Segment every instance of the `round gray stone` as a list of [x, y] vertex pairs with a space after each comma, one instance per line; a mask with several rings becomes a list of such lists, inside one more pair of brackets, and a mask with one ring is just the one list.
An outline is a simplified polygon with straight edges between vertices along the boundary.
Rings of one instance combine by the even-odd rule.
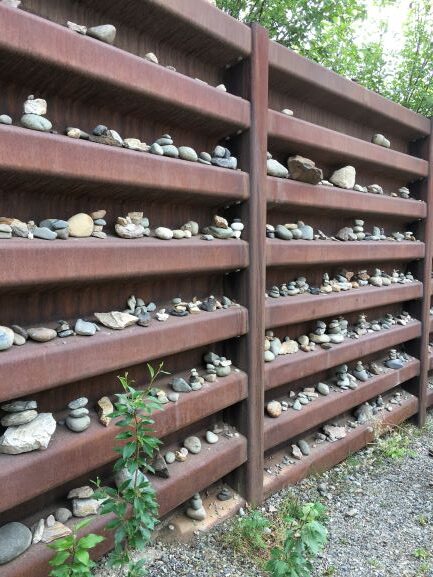
[[65, 422], [67, 427], [72, 431], [77, 433], [85, 431], [90, 425], [90, 417], [86, 415], [80, 418], [67, 417]]
[[201, 446], [201, 442], [199, 438], [195, 436], [190, 436], [185, 439], [183, 444], [185, 448], [187, 448], [189, 452], [193, 454], [197, 454], [200, 453], [202, 447]]
[[28, 411], [17, 412], [8, 414], [1, 419], [1, 425], [5, 427], [22, 425], [30, 422], [34, 420], [38, 415], [37, 410], [26, 410]]
[[193, 148], [186, 146], [181, 146], [178, 148], [179, 158], [189, 161], [194, 162], [198, 161], [198, 156], [196, 152]]
[[22, 524], [16, 522], [12, 522], [0, 527], [0, 565], [6, 564], [19, 556], [23, 553], [30, 547], [32, 540], [32, 534], [29, 528]]
[[21, 118], [21, 124], [26, 128], [38, 131], [47, 132], [52, 129], [52, 124], [47, 118], [34, 114], [24, 114]]
[[72, 410], [78, 409], [84, 407], [88, 404], [88, 400], [85, 396], [80, 398], [76, 399], [68, 403], [68, 408]]
[[12, 119], [9, 115], [3, 114], [1, 115], [0, 116], [0, 124], [12, 125]]

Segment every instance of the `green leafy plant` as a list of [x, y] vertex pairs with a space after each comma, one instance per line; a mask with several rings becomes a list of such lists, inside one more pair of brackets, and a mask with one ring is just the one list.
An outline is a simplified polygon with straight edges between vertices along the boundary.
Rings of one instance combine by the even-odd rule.
[[57, 540], [47, 546], [55, 551], [54, 557], [49, 561], [49, 565], [54, 568], [49, 573], [49, 577], [91, 577], [91, 571], [96, 564], [90, 558], [89, 551], [104, 540], [104, 537], [93, 534], [88, 534], [81, 538], [78, 538], [78, 532], [90, 523], [93, 519], [85, 519], [74, 526], [72, 534]]
[[272, 577], [310, 577], [313, 568], [311, 561], [325, 545], [327, 540], [327, 530], [321, 522], [325, 514], [325, 507], [319, 503], [309, 503], [302, 506], [292, 507], [292, 514], [284, 518], [287, 525], [285, 540], [282, 547], [275, 547], [271, 553], [271, 558], [266, 564], [265, 568]]
[[162, 408], [162, 404], [152, 394], [153, 384], [159, 375], [168, 373], [162, 370], [163, 363], [155, 370], [149, 363], [147, 366], [151, 380], [145, 390], [138, 390], [133, 387], [127, 373], [123, 377], [118, 377], [124, 392], [116, 395], [115, 410], [111, 416], [118, 419], [116, 425], [124, 430], [115, 437], [119, 444], [114, 449], [121, 456], [115, 463], [114, 470], [122, 479], [117, 488], [103, 487], [97, 482], [98, 490], [95, 498], [102, 499], [101, 514], [111, 514], [115, 517], [108, 522], [106, 528], [114, 531], [114, 548], [109, 557], [109, 564], [113, 567], [126, 568], [128, 577], [140, 577], [146, 574], [145, 559], [134, 561], [132, 553], [136, 550], [142, 550], [149, 542], [157, 521], [158, 506], [155, 491], [144, 473], [153, 472], [151, 463], [160, 442], [154, 435], [152, 414]]
[[413, 552], [413, 556], [418, 559], [421, 560], [425, 560], [429, 558], [430, 558], [431, 555], [429, 551], [423, 548], [416, 548]]
[[400, 460], [408, 456], [414, 456], [417, 454], [410, 448], [413, 438], [412, 429], [404, 427], [396, 428], [390, 433], [382, 436], [383, 431], [380, 430], [376, 431], [376, 439], [374, 449], [374, 453], [377, 460], [385, 459]]

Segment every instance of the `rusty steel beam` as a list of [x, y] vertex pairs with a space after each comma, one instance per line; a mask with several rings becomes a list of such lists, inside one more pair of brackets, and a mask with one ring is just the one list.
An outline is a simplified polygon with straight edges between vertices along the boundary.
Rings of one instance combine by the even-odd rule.
[[360, 139], [316, 125], [294, 117], [289, 117], [282, 113], [269, 110], [269, 147], [271, 151], [274, 143], [280, 148], [300, 154], [308, 154], [313, 153], [317, 156], [316, 161], [335, 163], [354, 162], [357, 168], [366, 166], [379, 172], [401, 176], [407, 179], [413, 179], [428, 176], [428, 162], [419, 158], [388, 149]]
[[[378, 423], [380, 427], [391, 427], [399, 424], [416, 414], [418, 407], [418, 399], [412, 397], [396, 408], [390, 413], [386, 412], [381, 418], [357, 427], [348, 433], [346, 437], [333, 443], [326, 442], [313, 449], [310, 455], [303, 458], [294, 465], [286, 467], [276, 476], [272, 476], [266, 473], [264, 475], [264, 498], [275, 492], [289, 485], [294, 485], [310, 474], [318, 474], [332, 467], [346, 459], [349, 455], [363, 448], [374, 439], [373, 424]], [[286, 454], [282, 452], [281, 459]]]
[[347, 114], [349, 118], [365, 124], [371, 122], [383, 127], [382, 130], [397, 130], [408, 139], [413, 139], [430, 134], [430, 124], [427, 118], [380, 95], [363, 87], [358, 83], [343, 77], [328, 69], [298, 54], [275, 42], [271, 42], [269, 52], [270, 82], [272, 87], [275, 75], [283, 77], [288, 87], [295, 82], [307, 88], [304, 93], [307, 101], [315, 100], [316, 106], [328, 108], [340, 114]]
[[68, 181], [85, 186], [100, 186], [99, 192], [110, 196], [118, 193], [120, 187], [135, 191], [146, 191], [150, 189], [162, 190], [166, 193], [182, 192], [195, 195], [234, 200], [246, 200], [249, 195], [248, 186], [249, 180], [248, 175], [242, 172], [208, 166], [99, 144], [29, 130], [22, 128], [0, 125], [0, 176], [11, 178], [25, 178], [29, 183], [40, 182], [51, 189], [61, 187]]
[[300, 351], [294, 354], [280, 356], [272, 362], [265, 364], [265, 389], [269, 390], [283, 384], [288, 383], [350, 361], [419, 337], [422, 329], [420, 321], [411, 321], [407, 326], [395, 326], [391, 329], [369, 334], [358, 339], [347, 339], [341, 344], [336, 346], [329, 350], [324, 350], [318, 347], [315, 351], [307, 353]]
[[313, 209], [332, 213], [356, 214], [392, 216], [399, 217], [403, 215], [409, 220], [424, 219], [427, 215], [427, 206], [425, 202], [414, 199], [410, 200], [383, 195], [366, 194], [361, 192], [320, 185], [314, 186], [293, 180], [272, 177], [268, 177], [266, 186], [268, 206], [274, 208], [292, 207]]
[[423, 259], [425, 248], [424, 243], [405, 241], [401, 242], [391, 241], [364, 241], [360, 242], [348, 241], [344, 242], [328, 240], [318, 241], [311, 241], [297, 240], [287, 241], [276, 239], [267, 239], [267, 266], [289, 266], [324, 264], [344, 264], [360, 262], [407, 261]]
[[284, 326], [318, 318], [325, 318], [331, 316], [359, 310], [365, 310], [393, 303], [404, 302], [411, 300], [421, 299], [423, 294], [423, 284], [419, 281], [404, 285], [395, 285], [388, 287], [369, 287], [325, 295], [316, 295], [306, 294], [289, 297], [281, 297], [276, 299], [268, 297], [266, 301], [266, 328]]
[[172, 317], [165, 323], [156, 322], [146, 328], [136, 326], [120, 331], [111, 331], [103, 328], [90, 341], [85, 337], [69, 337], [65, 339], [58, 338], [47, 343], [28, 342], [24, 347], [15, 347], [0, 354], [0, 370], [4, 371], [4, 378], [0, 385], [0, 401], [16, 398], [63, 385], [86, 378], [144, 362], [162, 356], [167, 356], [190, 349], [242, 335], [247, 331], [247, 311], [242, 307], [233, 307], [228, 309], [209, 313], [202, 313], [184, 318]]
[[152, 238], [129, 240], [114, 237], [102, 240], [94, 238], [79, 239], [71, 238], [66, 242], [58, 241], [52, 243], [39, 239], [29, 240], [16, 238], [0, 243], [0, 285], [2, 289], [11, 287], [86, 282], [97, 282], [118, 279], [120, 274], [125, 280], [139, 279], [160, 274], [201, 273], [242, 269], [248, 266], [248, 243], [237, 240], [216, 240], [208, 243], [196, 238], [169, 241]]
[[[86, 82], [86, 98], [101, 99], [101, 84], [104, 88], [106, 103], [110, 96], [115, 99], [118, 112], [130, 110], [134, 105], [137, 110], [144, 107], [147, 100], [163, 104], [169, 110], [187, 111], [192, 120], [205, 117], [214, 126], [219, 124], [233, 131], [249, 126], [249, 103], [236, 96], [224, 92], [134, 55], [89, 37], [77, 34], [62, 26], [21, 10], [16, 10], [0, 5], [0, 53], [10, 66], [17, 61], [22, 74], [26, 69], [30, 75], [35, 62], [43, 64], [51, 86], [55, 85], [57, 75], [67, 72], [69, 84], [74, 79], [77, 85]], [[122, 100], [122, 93], [128, 97]]]
[[268, 450], [317, 426], [377, 396], [386, 392], [419, 375], [421, 363], [417, 360], [411, 360], [401, 369], [383, 375], [375, 376], [364, 383], [359, 384], [358, 388], [354, 390], [340, 391], [331, 394], [325, 397], [321, 397], [303, 408], [300, 412], [291, 411], [290, 409], [278, 418], [265, 417], [265, 450]]
[[[115, 436], [121, 431], [113, 422], [109, 427], [103, 427], [92, 411], [90, 428], [85, 433], [78, 435], [59, 425], [46, 451], [36, 451], [18, 456], [8, 455], [0, 455], [0, 484], [2, 488], [2, 498], [0, 504], [0, 513], [97, 469], [117, 459], [117, 455], [113, 450]], [[155, 435], [161, 439], [176, 431], [180, 430], [246, 398], [247, 394], [247, 377], [244, 372], [232, 372], [229, 376], [210, 384], [205, 384], [202, 389], [191, 394], [182, 394], [178, 401], [164, 406], [164, 410], [153, 415]], [[157, 387], [168, 392], [172, 389], [167, 385]], [[34, 483], [34, 475], [37, 475], [38, 483]]]

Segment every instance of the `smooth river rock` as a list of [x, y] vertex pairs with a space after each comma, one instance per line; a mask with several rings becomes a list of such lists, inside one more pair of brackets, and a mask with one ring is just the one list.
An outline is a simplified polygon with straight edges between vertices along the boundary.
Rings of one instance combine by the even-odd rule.
[[195, 436], [190, 436], [185, 439], [183, 444], [186, 449], [192, 454], [196, 454], [200, 453], [202, 447], [201, 446], [201, 442], [199, 438]]
[[91, 236], [93, 232], [94, 224], [93, 220], [90, 215], [83, 213], [78, 213], [70, 218], [68, 221], [69, 229], [69, 235], [73, 237], [85, 238]]
[[13, 426], [17, 426], [29, 423], [35, 419], [38, 415], [37, 410], [27, 410], [27, 411], [11, 413], [8, 414], [1, 419], [1, 425], [5, 427]]
[[346, 189], [353, 189], [356, 181], [356, 169], [352, 166], [347, 166], [342, 168], [335, 171], [329, 179], [331, 183], [338, 187]]
[[52, 124], [47, 118], [34, 114], [24, 114], [21, 118], [21, 124], [26, 128], [38, 131], [47, 132], [52, 129]]
[[4, 326], [0, 326], [0, 351], [6, 350], [12, 347], [14, 342], [14, 332], [9, 328]]
[[30, 546], [32, 542], [32, 534], [29, 528], [21, 523], [12, 522], [0, 527], [0, 565], [3, 565], [13, 560], [25, 552]]
[[57, 332], [53, 329], [42, 327], [37, 328], [30, 328], [27, 330], [29, 338], [35, 341], [40, 342], [47, 342], [52, 340], [57, 337]]
[[116, 28], [112, 25], [108, 24], [106, 25], [101, 25], [92, 27], [87, 29], [87, 35], [101, 41], [109, 44], [113, 44], [116, 36]]

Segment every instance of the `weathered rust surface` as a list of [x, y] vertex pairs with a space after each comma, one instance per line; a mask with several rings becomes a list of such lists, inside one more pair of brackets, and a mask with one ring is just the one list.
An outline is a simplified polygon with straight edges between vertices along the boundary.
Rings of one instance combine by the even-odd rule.
[[293, 117], [289, 117], [279, 112], [269, 111], [269, 147], [285, 148], [289, 152], [307, 155], [313, 154], [315, 162], [319, 165], [319, 161], [339, 164], [353, 162], [357, 168], [367, 165], [378, 172], [388, 172], [394, 175], [400, 175], [406, 178], [424, 177], [428, 175], [428, 162], [424, 160], [373, 144]]
[[374, 262], [379, 263], [383, 261], [409, 261], [424, 258], [425, 244], [421, 242], [367, 241], [359, 242], [347, 242], [327, 240], [319, 241], [309, 241], [297, 240], [287, 241], [275, 239], [267, 239], [267, 266], [294, 266], [307, 263], [310, 265], [328, 263], [341, 264], [361, 262]]
[[244, 200], [248, 198], [248, 175], [242, 172], [219, 168], [98, 144], [75, 140], [64, 136], [51, 135], [16, 127], [0, 125], [0, 177], [25, 177], [29, 182], [42, 179], [52, 188], [78, 184], [94, 186], [96, 182], [100, 187], [95, 192], [109, 196], [124, 188], [144, 191], [155, 188], [163, 191], [195, 193], [202, 196], [214, 196], [222, 199]]
[[12, 70], [23, 74], [35, 68], [35, 74], [45, 73], [52, 89], [54, 84], [59, 83], [59, 90], [66, 91], [59, 81], [66, 72], [68, 85], [78, 84], [89, 100], [101, 101], [101, 105], [115, 102], [119, 112], [128, 113], [141, 107], [156, 107], [162, 112], [165, 106], [168, 119], [177, 113], [187, 111], [191, 123], [208, 119], [209, 126], [219, 124], [222, 131], [230, 132], [249, 126], [249, 102], [214, 88], [189, 77], [154, 64], [127, 52], [88, 37], [71, 32], [67, 28], [20, 10], [13, 10], [1, 5], [0, 10], [1, 31], [0, 44], [3, 64], [0, 69], [9, 75]]
[[341, 344], [336, 346], [329, 350], [323, 350], [318, 347], [315, 351], [307, 353], [300, 351], [291, 355], [280, 356], [272, 362], [265, 365], [265, 389], [271, 389], [283, 384], [288, 383], [352, 360], [361, 358], [370, 354], [419, 337], [421, 333], [421, 322], [413, 321], [405, 326], [395, 326], [388, 330], [369, 334], [356, 340], [347, 339]]
[[289, 410], [277, 418], [265, 417], [264, 433], [265, 437], [265, 450], [268, 450], [317, 426], [351, 409], [384, 393], [418, 375], [420, 370], [420, 361], [412, 360], [401, 369], [382, 375], [376, 376], [363, 383], [356, 390], [340, 391], [324, 397], [320, 397], [305, 407], [299, 412]]
[[[37, 451], [18, 456], [0, 455], [0, 483], [2, 487], [2, 498], [0, 504], [0, 513], [18, 505], [65, 483], [114, 461], [117, 457], [113, 449], [115, 436], [121, 431], [113, 422], [107, 427], [103, 427], [92, 410], [91, 417], [91, 426], [83, 434], [76, 434], [59, 425], [46, 451]], [[153, 427], [158, 438], [163, 438], [225, 408], [243, 400], [247, 395], [247, 375], [242, 372], [234, 372], [229, 376], [211, 384], [206, 383], [201, 390], [188, 394], [182, 394], [177, 402], [165, 405], [163, 411], [157, 412], [154, 416], [155, 425]], [[159, 387], [167, 391], [171, 390], [169, 386]], [[38, 482], [33, 482], [36, 474]]]
[[[309, 456], [304, 458], [295, 465], [285, 468], [278, 476], [264, 475], [264, 497], [289, 485], [295, 484], [310, 474], [317, 474], [331, 468], [345, 459], [351, 454], [366, 446], [374, 437], [372, 422], [358, 427], [343, 439], [333, 443], [324, 443], [313, 450]], [[416, 398], [412, 397], [392, 412], [385, 415], [378, 421], [382, 427], [397, 425], [413, 416], [418, 411], [418, 402]]]
[[420, 281], [405, 285], [396, 285], [388, 287], [368, 287], [337, 293], [332, 293], [328, 295], [315, 295], [307, 294], [275, 299], [269, 297], [266, 301], [266, 328], [289, 325], [313, 319], [319, 319], [358, 310], [365, 311], [375, 307], [422, 298], [423, 294], [423, 285]]
[[[204, 451], [199, 455], [190, 455], [188, 466], [182, 466], [182, 462], [171, 465], [171, 478], [164, 480], [152, 480], [157, 492], [157, 496], [160, 507], [159, 514], [163, 516], [189, 498], [198, 490], [202, 490], [244, 463], [247, 457], [246, 440], [243, 436], [236, 438], [227, 439], [221, 438], [218, 444], [210, 446], [208, 451]], [[32, 547], [22, 556], [2, 567], [2, 577], [21, 577], [27, 573], [33, 577], [47, 577], [48, 571], [48, 562], [52, 557], [52, 552], [45, 544], [39, 544]], [[107, 535], [107, 540], [92, 551], [92, 557], [98, 558], [111, 549], [113, 545], [112, 533], [108, 534], [103, 530], [106, 524], [110, 520], [110, 516], [97, 516], [85, 530], [85, 534], [91, 532]], [[73, 525], [76, 521], [68, 521], [67, 525]], [[194, 485], [190, 480], [194, 478]], [[57, 508], [54, 504], [53, 509]]]
[[30, 240], [17, 238], [0, 243], [0, 259], [2, 266], [0, 273], [1, 288], [47, 284], [108, 281], [120, 277], [130, 280], [160, 274], [166, 275], [183, 273], [187, 270], [197, 274], [214, 271], [228, 271], [245, 268], [248, 264], [248, 245], [244, 241], [234, 240], [216, 240], [208, 242], [195, 238], [178, 241], [167, 241], [154, 238], [133, 239], [107, 238], [103, 240], [94, 238], [79, 239], [71, 238], [66, 241], [47, 242], [39, 239]]
[[359, 123], [375, 124], [381, 127], [381, 131], [400, 132], [408, 141], [431, 133], [428, 119], [365, 88], [353, 81], [347, 79], [288, 49], [277, 43], [271, 42], [269, 54], [270, 74], [270, 85], [285, 84], [300, 96], [310, 101], [318, 108], [326, 108], [337, 112], [348, 119], [353, 118]]
[[15, 398], [62, 385], [82, 379], [157, 358], [163, 354], [168, 355], [244, 334], [247, 330], [247, 311], [240, 306], [221, 311], [191, 315], [186, 318], [172, 317], [165, 323], [155, 322], [147, 328], [134, 326], [122, 331], [111, 331], [103, 328], [90, 341], [85, 337], [69, 337], [65, 339], [58, 338], [47, 343], [28, 343], [23, 347], [15, 347], [1, 354], [0, 359], [0, 367], [5, 377], [0, 386], [0, 401]]
[[335, 217], [335, 212], [343, 212], [347, 215], [354, 214], [372, 215], [377, 214], [387, 216], [404, 217], [408, 219], [424, 219], [427, 214], [427, 204], [422, 201], [397, 198], [386, 195], [376, 195], [370, 194], [366, 197], [365, 193], [326, 186], [314, 186], [292, 180], [273, 177], [268, 177], [266, 186], [268, 205], [272, 208], [288, 208], [307, 211], [313, 210], [323, 212], [329, 217]]

